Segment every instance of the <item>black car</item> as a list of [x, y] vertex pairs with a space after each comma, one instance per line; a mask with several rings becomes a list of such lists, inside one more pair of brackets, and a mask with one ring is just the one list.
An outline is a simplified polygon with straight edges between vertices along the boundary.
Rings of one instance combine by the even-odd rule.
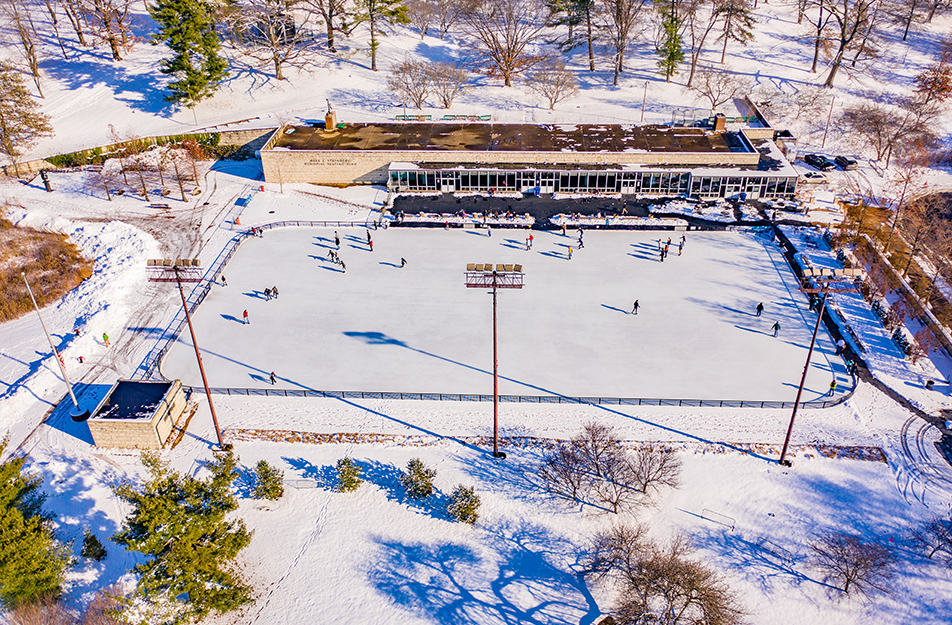
[[806, 163], [819, 170], [826, 171], [836, 168], [834, 162], [827, 158], [827, 157], [815, 154], [807, 154], [803, 159]]
[[836, 156], [833, 162], [843, 170], [855, 170], [858, 166], [857, 161], [844, 156]]

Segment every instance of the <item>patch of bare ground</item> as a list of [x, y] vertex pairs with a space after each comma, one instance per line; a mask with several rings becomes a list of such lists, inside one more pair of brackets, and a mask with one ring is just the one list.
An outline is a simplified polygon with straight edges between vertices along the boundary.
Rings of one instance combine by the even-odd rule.
[[69, 241], [66, 235], [39, 231], [34, 229], [15, 226], [9, 221], [0, 217], [0, 322], [13, 320], [29, 312], [33, 308], [28, 292], [20, 273], [25, 273], [40, 307], [56, 300], [92, 275], [93, 262], [84, 258], [74, 244]]

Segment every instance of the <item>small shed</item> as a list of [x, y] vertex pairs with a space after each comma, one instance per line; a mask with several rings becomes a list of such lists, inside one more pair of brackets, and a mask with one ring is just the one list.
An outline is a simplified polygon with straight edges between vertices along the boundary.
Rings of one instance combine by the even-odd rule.
[[161, 449], [168, 441], [175, 425], [185, 411], [187, 404], [186, 397], [180, 381], [144, 381], [119, 379], [97, 407], [87, 422], [96, 446], [141, 449]]

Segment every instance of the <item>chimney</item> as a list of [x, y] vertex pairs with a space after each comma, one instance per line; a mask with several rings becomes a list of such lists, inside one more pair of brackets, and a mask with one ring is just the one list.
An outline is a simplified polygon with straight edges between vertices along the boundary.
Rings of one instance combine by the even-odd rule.
[[332, 131], [336, 129], [337, 125], [337, 118], [336, 113], [333, 109], [328, 99], [327, 101], [328, 109], [325, 118], [325, 131]]
[[726, 116], [722, 113], [716, 113], [714, 120], [714, 132], [722, 132], [726, 131]]

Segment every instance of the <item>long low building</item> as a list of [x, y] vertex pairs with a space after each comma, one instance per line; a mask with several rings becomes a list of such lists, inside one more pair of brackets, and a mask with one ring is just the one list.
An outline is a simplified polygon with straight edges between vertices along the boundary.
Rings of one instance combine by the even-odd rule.
[[714, 128], [620, 125], [551, 125], [423, 122], [338, 124], [332, 114], [324, 126], [284, 126], [278, 129], [260, 151], [266, 182], [302, 182], [333, 185], [386, 184], [392, 192], [534, 193], [688, 195], [701, 198], [736, 197], [745, 194], [750, 198], [792, 198], [797, 188], [797, 174], [775, 142], [772, 128], [726, 129], [723, 118], [716, 118]]

